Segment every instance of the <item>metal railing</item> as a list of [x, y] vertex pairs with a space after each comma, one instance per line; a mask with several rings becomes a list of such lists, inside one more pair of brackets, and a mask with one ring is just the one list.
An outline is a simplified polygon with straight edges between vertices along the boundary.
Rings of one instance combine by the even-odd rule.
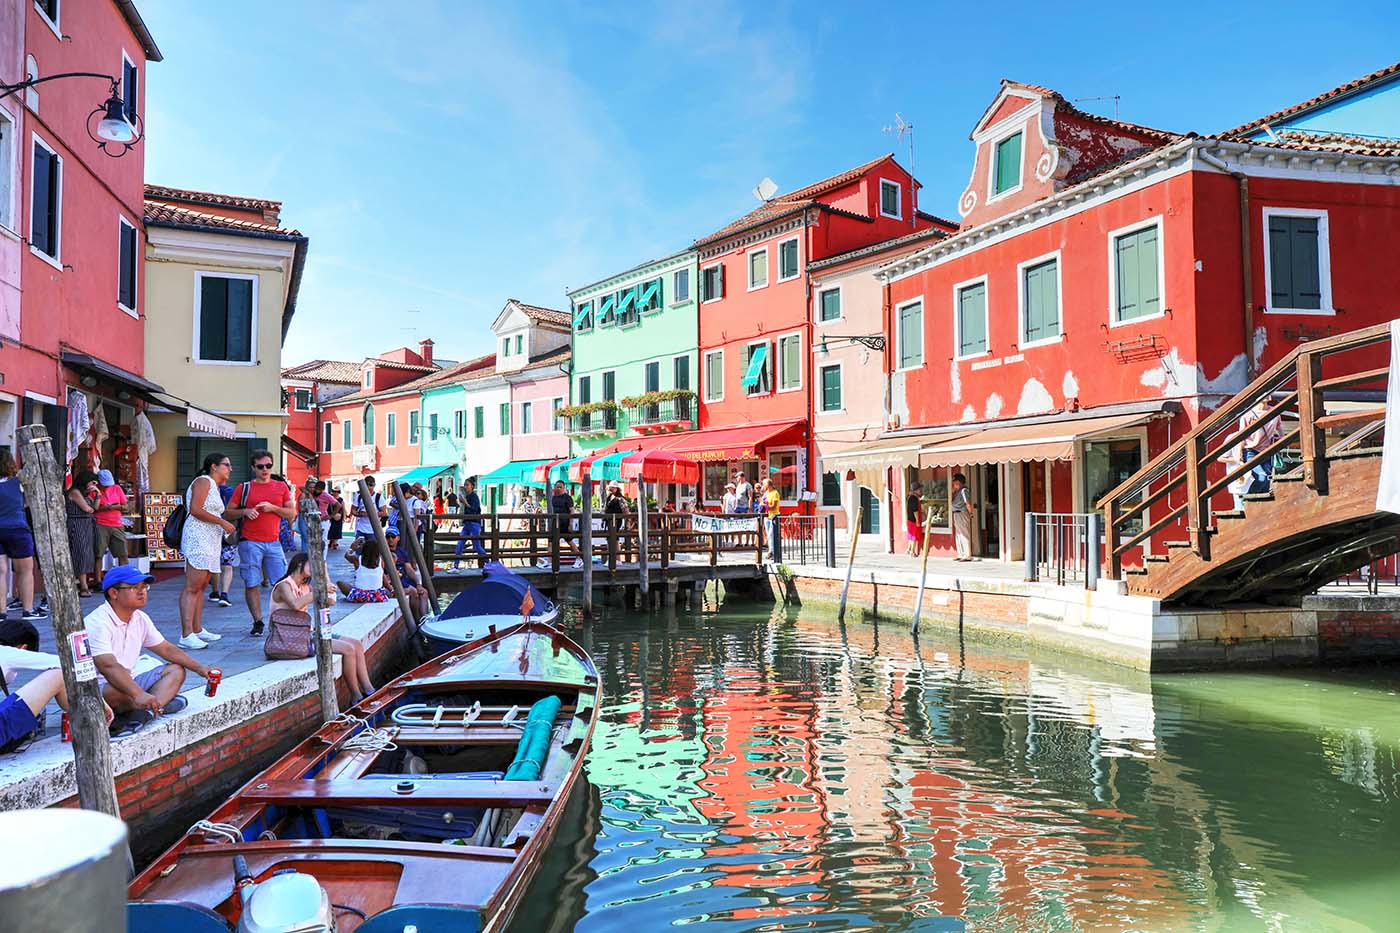
[[1393, 554], [1374, 561], [1335, 580], [1330, 586], [1335, 587], [1365, 589], [1370, 595], [1377, 595], [1382, 587], [1391, 588], [1400, 587], [1400, 554]]
[[830, 567], [836, 567], [835, 516], [782, 515], [779, 519], [779, 547], [777, 551], [779, 562], [791, 565], [812, 565]]
[[1025, 513], [1025, 580], [1053, 582], [1059, 585], [1082, 582], [1086, 589], [1095, 589], [1101, 570], [1102, 516], [1098, 513]]
[[695, 425], [696, 401], [691, 398], [676, 398], [632, 406], [626, 408], [628, 425], [633, 430], [662, 426], [693, 429]]

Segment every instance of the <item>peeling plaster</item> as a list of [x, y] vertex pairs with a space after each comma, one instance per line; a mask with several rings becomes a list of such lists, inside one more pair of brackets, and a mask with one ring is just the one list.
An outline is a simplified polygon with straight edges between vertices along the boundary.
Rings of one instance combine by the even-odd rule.
[[993, 393], [988, 398], [985, 404], [985, 417], [988, 419], [994, 419], [1000, 416], [1003, 408], [1003, 400], [1000, 395]]
[[1017, 416], [1039, 414], [1049, 412], [1054, 409], [1054, 401], [1047, 389], [1037, 379], [1031, 378], [1024, 384], [1020, 400], [1017, 407]]
[[961, 386], [960, 365], [956, 360], [950, 361], [950, 379], [951, 401], [956, 404], [961, 401]]
[[1253, 348], [1254, 354], [1253, 358], [1256, 362], [1263, 359], [1264, 352], [1268, 344], [1267, 330], [1264, 326], [1260, 326], [1255, 329], [1253, 343]]
[[1196, 373], [1197, 393], [1204, 395], [1212, 395], [1231, 396], [1242, 390], [1247, 383], [1246, 375], [1247, 371], [1245, 353], [1235, 355], [1214, 379], [1206, 378], [1200, 363], [1195, 367]]
[[960, 420], [963, 422], [971, 422], [977, 420], [977, 414], [974, 408], [970, 405], [965, 407]]
[[1079, 385], [1076, 378], [1071, 370], [1067, 370], [1062, 383], [1062, 389], [1065, 399], [1076, 398], [1079, 396]]

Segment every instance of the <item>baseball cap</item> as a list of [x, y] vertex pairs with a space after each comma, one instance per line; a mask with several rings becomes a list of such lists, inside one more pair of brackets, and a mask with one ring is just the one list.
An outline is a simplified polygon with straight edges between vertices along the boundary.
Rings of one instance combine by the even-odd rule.
[[109, 487], [116, 484], [113, 474], [110, 470], [102, 469], [98, 474], [98, 480], [100, 485], [104, 487]]
[[132, 565], [118, 565], [107, 571], [102, 578], [101, 588], [104, 593], [114, 586], [144, 583], [150, 584], [156, 582], [155, 577], [142, 572]]

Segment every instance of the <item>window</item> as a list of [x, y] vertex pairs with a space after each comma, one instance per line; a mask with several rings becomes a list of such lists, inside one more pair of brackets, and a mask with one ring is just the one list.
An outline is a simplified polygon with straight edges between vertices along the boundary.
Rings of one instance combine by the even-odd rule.
[[13, 215], [13, 192], [17, 174], [15, 168], [17, 137], [14, 123], [0, 110], [0, 223], [14, 231], [18, 226]]
[[564, 407], [565, 401], [563, 397], [554, 397], [551, 403], [551, 422], [552, 430], [556, 432], [562, 430], [562, 419], [558, 412], [560, 408]]
[[59, 18], [60, 0], [35, 0], [35, 7], [48, 22], [55, 32], [60, 32], [59, 27]]
[[475, 406], [473, 413], [473, 436], [478, 439], [485, 437], [484, 406]]
[[1018, 132], [996, 143], [994, 150], [994, 163], [992, 169], [993, 195], [1008, 193], [1021, 185], [1022, 156], [1022, 133]]
[[901, 187], [899, 183], [881, 178], [879, 185], [880, 189], [880, 214], [884, 216], [898, 219], [902, 216], [901, 207]]
[[372, 384], [372, 369], [366, 369], [364, 373], [364, 388], [370, 388]]
[[821, 507], [841, 507], [841, 481], [839, 472], [829, 472], [822, 473], [821, 502]]
[[520, 434], [529, 434], [533, 431], [532, 418], [532, 402], [522, 402], [521, 407]]
[[1040, 341], [1057, 339], [1060, 332], [1059, 315], [1058, 266], [1056, 258], [1022, 267], [1021, 297], [1023, 330], [1021, 343], [1028, 344]]
[[362, 434], [363, 444], [372, 446], [375, 442], [375, 414], [373, 405], [368, 403], [363, 407], [362, 414]]
[[593, 327], [593, 301], [581, 302], [576, 306], [574, 324], [576, 331], [581, 332], [590, 331]]
[[138, 240], [136, 228], [124, 218], [119, 217], [119, 247], [118, 306], [135, 315], [136, 307]]
[[642, 313], [648, 313], [661, 310], [663, 304], [662, 279], [658, 278], [641, 283], [637, 304], [638, 310]]
[[[602, 383], [602, 400], [607, 401], [616, 401], [616, 371], [603, 372], [601, 377]], [[617, 413], [615, 409], [609, 408], [603, 411], [603, 422], [605, 427], [609, 429], [616, 428]]]
[[704, 376], [705, 388], [705, 400], [709, 402], [720, 401], [724, 396], [723, 373], [723, 350], [709, 351], [704, 356], [705, 366]]
[[778, 339], [779, 389], [785, 391], [800, 388], [802, 379], [801, 362], [801, 338], [799, 334], [791, 334]]
[[416, 445], [420, 443], [420, 412], [416, 410], [409, 412], [409, 432], [408, 443], [411, 445]]
[[619, 327], [625, 327], [633, 325], [639, 321], [638, 304], [639, 291], [638, 287], [634, 286], [619, 293], [617, 309], [617, 323]]
[[968, 357], [988, 352], [988, 330], [986, 296], [987, 285], [985, 280], [961, 286], [956, 289], [956, 318], [958, 357]]
[[598, 313], [597, 322], [599, 326], [612, 325], [615, 321], [615, 316], [614, 311], [617, 301], [617, 295], [604, 295], [599, 300]]
[[772, 392], [772, 382], [769, 355], [769, 344], [765, 342], [745, 346], [743, 360], [744, 376], [741, 384], [749, 396]]
[[702, 463], [703, 499], [708, 502], [721, 502], [724, 494], [726, 484], [731, 481], [733, 475], [728, 462], [724, 461], [715, 462], [711, 461]]
[[322, 452], [330, 452], [332, 449], [333, 435], [333, 422], [325, 422], [323, 425], [323, 437]]
[[31, 213], [30, 244], [31, 250], [48, 257], [56, 263], [60, 260], [61, 221], [62, 158], [35, 136], [33, 144], [33, 169], [31, 185]]
[[[680, 390], [690, 390], [690, 359], [688, 355], [673, 357], [673, 388]], [[688, 420], [692, 418], [692, 400], [688, 398], [678, 398], [673, 402], [672, 416], [681, 420]]]
[[396, 446], [397, 442], [397, 418], [395, 412], [386, 413], [386, 446]]
[[510, 355], [510, 337], [502, 338], [502, 343], [501, 356], [505, 357]]
[[776, 483], [782, 501], [794, 502], [797, 498], [799, 485], [802, 478], [797, 474], [798, 454], [794, 449], [771, 451], [769, 455], [769, 478]]
[[1112, 237], [1112, 254], [1111, 258], [1112, 282], [1111, 290], [1115, 321], [1120, 322], [1157, 315], [1162, 311], [1160, 271], [1160, 225], [1153, 225]]
[[[238, 363], [249, 364], [255, 362], [254, 349], [256, 337], [255, 291], [256, 279], [252, 276], [219, 275], [197, 272], [198, 302], [195, 317], [197, 358], [199, 362]], [[366, 383], [368, 387], [370, 371], [366, 371]]]
[[820, 322], [828, 322], [840, 319], [842, 313], [841, 302], [841, 291], [838, 287], [820, 291], [818, 298], [818, 317]]
[[690, 277], [688, 268], [683, 268], [675, 272], [673, 276], [673, 303], [683, 302], [689, 300]]
[[439, 417], [437, 412], [431, 412], [428, 418], [428, 442], [434, 442], [437, 440], [439, 427]]
[[701, 288], [700, 301], [705, 302], [718, 300], [724, 297], [724, 267], [721, 263], [701, 269]]
[[514, 354], [519, 355], [524, 352], [523, 345], [523, 335], [517, 334], [515, 338]]
[[768, 249], [764, 248], [748, 252], [748, 290], [753, 290], [765, 287], [768, 283]]
[[500, 432], [502, 436], [507, 436], [511, 434], [511, 407], [509, 403], [500, 403], [499, 410]]
[[582, 405], [591, 403], [591, 376], [584, 375], [579, 378], [578, 387], [578, 404]]
[[311, 390], [299, 388], [294, 391], [294, 410], [300, 412], [306, 412], [311, 411], [313, 398]]
[[1328, 239], [1328, 217], [1325, 211], [1302, 211], [1276, 212], [1266, 208], [1264, 214], [1268, 240], [1265, 256], [1266, 274], [1269, 286], [1267, 310], [1332, 313], [1330, 286], [1330, 253]]
[[785, 281], [796, 277], [799, 273], [798, 251], [799, 247], [799, 240], [794, 237], [779, 244], [779, 258], [780, 262], [779, 275], [779, 281]]
[[923, 359], [922, 301], [916, 300], [900, 306], [897, 312], [897, 355], [898, 369], [902, 370], [922, 366]]
[[121, 90], [124, 114], [128, 123], [134, 127], [137, 121], [138, 103], [138, 73], [135, 65], [123, 54]]
[[820, 367], [820, 412], [834, 412], [842, 410], [842, 372], [840, 363]]
[[352, 425], [351, 421], [347, 419], [342, 422], [342, 449], [346, 450], [350, 450], [352, 446]]
[[467, 413], [465, 409], [454, 411], [454, 421], [453, 436], [457, 438], [467, 438]]

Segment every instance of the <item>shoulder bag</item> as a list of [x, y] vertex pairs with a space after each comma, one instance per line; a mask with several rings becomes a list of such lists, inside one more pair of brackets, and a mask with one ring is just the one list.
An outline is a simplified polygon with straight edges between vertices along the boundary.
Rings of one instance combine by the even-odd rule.
[[285, 609], [274, 609], [271, 614], [269, 629], [264, 646], [265, 657], [269, 660], [286, 660], [307, 658], [313, 654], [312, 635], [312, 621], [310, 615], [304, 611]]

